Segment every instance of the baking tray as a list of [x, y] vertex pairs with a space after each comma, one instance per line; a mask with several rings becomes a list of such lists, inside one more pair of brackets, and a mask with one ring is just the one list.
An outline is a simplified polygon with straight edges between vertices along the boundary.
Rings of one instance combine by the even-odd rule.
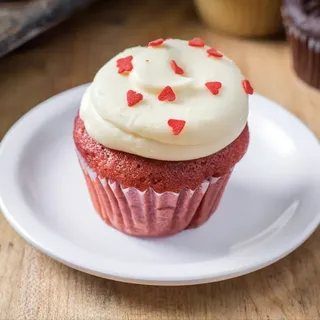
[[11, 51], [31, 39], [50, 28], [56, 25], [70, 16], [76, 11], [84, 8], [91, 3], [95, 2], [95, 0], [31, 0], [27, 1], [17, 0], [0, 0], [0, 57]]

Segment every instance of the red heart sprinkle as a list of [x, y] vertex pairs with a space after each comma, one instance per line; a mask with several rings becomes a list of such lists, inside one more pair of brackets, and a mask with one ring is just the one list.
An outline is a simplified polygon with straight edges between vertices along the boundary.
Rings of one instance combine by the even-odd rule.
[[132, 62], [133, 56], [126, 56], [128, 57], [121, 58], [116, 61], [117, 62], [116, 66], [118, 67], [118, 73], [128, 72], [132, 70], [133, 68]]
[[129, 90], [127, 93], [127, 102], [129, 107], [131, 107], [135, 105], [141, 101], [143, 100], [143, 95], [132, 90]]
[[176, 74], [180, 74], [180, 75], [184, 74], [184, 70], [180, 67], [177, 64], [174, 60], [171, 60], [170, 63], [171, 67]]
[[205, 43], [204, 42], [201, 38], [197, 37], [191, 40], [190, 39], [188, 43], [190, 46], [199, 47], [204, 47]]
[[166, 101], [164, 100], [170, 101], [174, 101], [176, 98], [176, 96], [174, 92], [170, 86], [167, 86], [159, 93], [158, 98], [161, 101]]
[[182, 120], [170, 119], [168, 120], [168, 124], [172, 129], [172, 131], [174, 135], [179, 135], [183, 129], [186, 123], [186, 121]]
[[219, 93], [219, 91], [222, 86], [221, 82], [208, 82], [204, 84], [206, 85], [206, 86], [213, 95], [218, 95]]
[[223, 57], [223, 54], [215, 49], [216, 48], [211, 47], [211, 48], [207, 50], [208, 56], [211, 56], [219, 58]]
[[163, 44], [164, 40], [163, 38], [159, 38], [159, 39], [152, 41], [151, 40], [148, 44], [148, 46], [156, 47], [159, 46]]
[[249, 81], [248, 80], [244, 80], [242, 81], [242, 85], [243, 87], [245, 92], [248, 94], [252, 95], [254, 91]]

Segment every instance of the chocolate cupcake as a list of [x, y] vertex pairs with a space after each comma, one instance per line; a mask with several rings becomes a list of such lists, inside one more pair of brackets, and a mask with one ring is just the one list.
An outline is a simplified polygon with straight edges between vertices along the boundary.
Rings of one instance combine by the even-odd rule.
[[162, 236], [174, 234], [185, 229], [199, 226], [205, 222], [217, 208], [228, 180], [234, 167], [242, 158], [248, 148], [249, 134], [247, 125], [248, 107], [248, 94], [252, 94], [252, 88], [236, 66], [220, 52], [213, 48], [205, 46], [201, 39], [197, 38], [189, 41], [160, 39], [150, 42], [147, 47], [137, 47], [128, 49], [113, 58], [99, 71], [83, 97], [79, 114], [75, 118], [74, 139], [79, 159], [95, 209], [106, 223], [127, 234], [138, 236]]
[[287, 34], [288, 39], [292, 52], [294, 70], [301, 79], [314, 88], [320, 89], [320, 1], [316, 0], [284, 0], [282, 8], [282, 15]]

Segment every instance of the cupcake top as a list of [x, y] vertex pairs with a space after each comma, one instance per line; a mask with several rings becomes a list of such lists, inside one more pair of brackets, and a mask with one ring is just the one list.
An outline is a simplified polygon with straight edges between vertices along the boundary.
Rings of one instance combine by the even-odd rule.
[[294, 27], [304, 32], [309, 36], [320, 40], [320, 0], [285, 0], [283, 4], [282, 11], [282, 15], [284, 20], [284, 24], [288, 27]]
[[109, 148], [153, 159], [173, 161], [181, 161], [201, 158], [216, 153], [234, 141], [244, 129], [248, 115], [248, 95], [253, 93], [252, 87], [233, 62], [218, 51], [205, 45], [201, 39], [196, 38], [189, 41], [170, 39], [166, 40], [160, 39], [151, 42], [145, 47], [136, 47], [125, 50], [106, 63], [100, 70], [84, 95], [80, 109], [80, 116], [89, 135], [96, 141]]

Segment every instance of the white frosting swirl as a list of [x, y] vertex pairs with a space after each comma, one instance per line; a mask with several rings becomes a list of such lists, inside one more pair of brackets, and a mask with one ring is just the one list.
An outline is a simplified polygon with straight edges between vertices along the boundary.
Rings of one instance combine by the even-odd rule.
[[[80, 116], [89, 135], [98, 142], [109, 148], [126, 152], [153, 159], [175, 161], [196, 159], [210, 155], [224, 148], [238, 137], [246, 125], [248, 114], [248, 97], [242, 86], [243, 75], [232, 61], [225, 57], [221, 58], [209, 57], [206, 51], [209, 47], [200, 48], [189, 46], [187, 41], [172, 39], [165, 41], [160, 47], [136, 47], [128, 49], [119, 54], [108, 62], [99, 71], [83, 97], [80, 109]], [[133, 70], [126, 74], [119, 75], [116, 60], [132, 55]], [[128, 107], [126, 95], [129, 89], [143, 94], [143, 100], [132, 107]], [[168, 119], [186, 120], [185, 127], [179, 135], [174, 135], [168, 124]], [[176, 95], [175, 101], [159, 101], [158, 95], [165, 86], [171, 86]], [[212, 81], [218, 81], [223, 84], [218, 95], [213, 95], [204, 84]], [[170, 65], [172, 59], [185, 71], [183, 75], [175, 74]]]

